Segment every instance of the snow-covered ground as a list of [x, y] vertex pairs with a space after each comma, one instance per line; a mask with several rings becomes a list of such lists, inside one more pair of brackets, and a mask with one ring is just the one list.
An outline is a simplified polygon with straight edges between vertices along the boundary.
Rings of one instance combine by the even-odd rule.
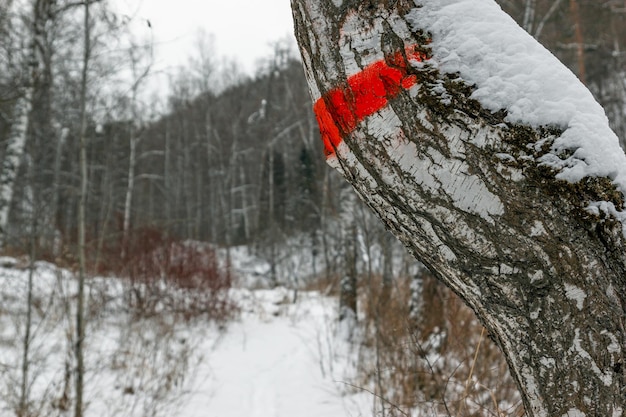
[[283, 289], [242, 292], [244, 311], [240, 320], [230, 325], [228, 331], [216, 341], [202, 347], [208, 358], [198, 373], [198, 383], [188, 401], [181, 410], [180, 416], [195, 417], [213, 416], [234, 417], [244, 416], [255, 417], [334, 417], [371, 415], [371, 400], [364, 394], [346, 394], [346, 388], [342, 383], [345, 363], [335, 350], [337, 344], [331, 324], [334, 316], [335, 302], [316, 293], [301, 292], [297, 303], [291, 303], [293, 294]]
[[[336, 316], [336, 300], [325, 297], [316, 292], [298, 292], [297, 302], [293, 302], [294, 293], [283, 288], [268, 290], [234, 289], [233, 294], [241, 310], [236, 320], [222, 326], [196, 319], [179, 323], [166, 316], [137, 319], [123, 309], [124, 286], [117, 278], [93, 279], [89, 285], [91, 317], [88, 327], [86, 396], [88, 417], [115, 416], [174, 416], [195, 417], [214, 416], [251, 417], [314, 416], [335, 417], [372, 415], [372, 396], [345, 383], [354, 366], [349, 344], [338, 335], [333, 320]], [[72, 297], [75, 287], [71, 274], [46, 263], [38, 263], [34, 276], [34, 306], [29, 378], [33, 383], [29, 396], [32, 409], [42, 416], [63, 416], [72, 414], [63, 397], [73, 395], [72, 381], [68, 379], [67, 364], [71, 363]], [[5, 257], [0, 268], [0, 340], [0, 415], [13, 415], [19, 396], [28, 270], [17, 261]]]

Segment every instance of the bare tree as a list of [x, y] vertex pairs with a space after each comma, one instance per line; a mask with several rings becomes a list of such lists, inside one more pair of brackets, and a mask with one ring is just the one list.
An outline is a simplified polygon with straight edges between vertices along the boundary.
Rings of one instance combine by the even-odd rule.
[[139, 94], [142, 84], [146, 79], [150, 72], [152, 64], [152, 47], [150, 42], [150, 52], [149, 62], [142, 68], [139, 67], [141, 57], [137, 57], [138, 49], [136, 45], [132, 45], [129, 51], [133, 80], [130, 93], [130, 110], [129, 137], [130, 147], [128, 175], [126, 194], [124, 207], [123, 230], [123, 241], [128, 242], [131, 219], [131, 212], [133, 195], [135, 187], [135, 173], [137, 161], [137, 148], [142, 138], [141, 125], [140, 127], [141, 117], [138, 106]]
[[[518, 384], [528, 416], [621, 416], [626, 409], [626, 369], [624, 365], [626, 293], [626, 261], [622, 223], [623, 193], [605, 173], [591, 174], [565, 182], [560, 174], [565, 166], [541, 164], [559, 147], [554, 145], [566, 128], [534, 127], [507, 119], [507, 110], [488, 109], [470, 96], [475, 88], [458, 74], [446, 73], [428, 62], [444, 30], [460, 29], [461, 21], [435, 27], [419, 10], [435, 13], [448, 5], [468, 5], [474, 2], [428, 0], [414, 1], [292, 0], [296, 32], [330, 163], [347, 177], [359, 194], [413, 254], [473, 309], [502, 351]], [[606, 152], [621, 152], [607, 126], [595, 126], [594, 135], [608, 137]], [[507, 29], [524, 36], [491, 2], [481, 1]], [[574, 164], [576, 145], [554, 158]], [[563, 71], [568, 81], [585, 97], [590, 96], [571, 74]], [[554, 59], [538, 47], [535, 53], [547, 60]], [[532, 39], [524, 37], [526, 45], [535, 45]]]

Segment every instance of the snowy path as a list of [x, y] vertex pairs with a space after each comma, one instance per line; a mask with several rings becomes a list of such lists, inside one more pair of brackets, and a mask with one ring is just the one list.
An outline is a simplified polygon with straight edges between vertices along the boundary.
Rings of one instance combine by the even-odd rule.
[[[335, 383], [329, 374], [330, 362], [327, 355], [319, 353], [329, 348], [327, 321], [332, 309], [324, 305], [324, 299], [306, 294], [307, 299], [295, 305], [277, 305], [275, 301], [261, 300], [254, 308], [254, 313], [245, 313], [239, 322], [231, 324], [221, 339], [211, 347], [206, 346], [206, 363], [198, 373], [199, 386], [179, 415], [187, 417], [203, 417], [210, 416], [233, 417], [342, 417], [368, 415], [366, 399], [363, 395], [345, 397], [340, 394], [341, 384]], [[276, 297], [276, 293], [267, 292], [268, 296]]]

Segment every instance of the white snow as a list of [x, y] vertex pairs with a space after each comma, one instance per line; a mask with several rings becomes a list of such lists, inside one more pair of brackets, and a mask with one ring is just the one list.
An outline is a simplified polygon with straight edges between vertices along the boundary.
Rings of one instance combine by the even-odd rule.
[[[350, 344], [336, 335], [337, 300], [313, 292], [299, 291], [297, 302], [293, 302], [294, 292], [281, 287], [271, 290], [233, 289], [233, 296], [242, 310], [240, 316], [221, 330], [211, 323], [203, 321], [177, 322], [165, 316], [138, 320], [127, 315], [122, 299], [127, 287], [117, 278], [90, 279], [88, 292], [95, 298], [115, 298], [88, 326], [87, 354], [86, 361], [89, 372], [86, 389], [87, 417], [170, 415], [193, 417], [217, 416], [224, 417], [346, 417], [372, 414], [372, 395], [350, 388], [343, 381], [351, 382], [356, 358]], [[64, 361], [67, 350], [66, 327], [69, 322], [63, 315], [62, 296], [72, 297], [76, 292], [76, 282], [71, 273], [44, 262], [36, 262], [33, 297], [42, 302], [47, 314], [42, 318], [37, 314], [33, 344], [33, 374], [36, 380], [31, 393], [35, 401], [41, 399], [50, 404], [62, 389]], [[0, 383], [0, 415], [11, 408], [10, 382], [20, 380], [21, 342], [28, 273], [27, 262], [3, 256], [0, 260], [0, 367], [4, 370]], [[260, 268], [251, 256], [246, 262], [244, 251], [232, 251], [234, 263], [244, 265], [249, 274]]]
[[540, 236], [548, 234], [547, 233], [541, 221], [535, 220], [531, 229], [530, 237], [535, 237]]
[[231, 325], [226, 334], [213, 345], [202, 348], [206, 353], [207, 360], [198, 376], [202, 383], [195, 388], [192, 396], [180, 414], [189, 417], [219, 416], [224, 417], [317, 417], [321, 416], [336, 417], [368, 414], [370, 405], [363, 395], [342, 395], [341, 385], [335, 382], [342, 379], [340, 375], [332, 373], [333, 367], [327, 348], [333, 336], [327, 325], [331, 319], [328, 315], [334, 311], [334, 304], [314, 293], [300, 294], [305, 298], [297, 304], [283, 303], [292, 293], [280, 295], [280, 290], [249, 292], [247, 304], [252, 308], [238, 323]]
[[584, 301], [587, 296], [583, 289], [571, 284], [565, 283], [565, 289], [566, 297], [571, 300], [575, 301], [578, 309], [581, 310], [583, 309]]
[[604, 329], [601, 333], [601, 334], [607, 336], [611, 341], [611, 342], [607, 347], [607, 351], [610, 353], [620, 353], [621, 351], [621, 347], [617, 338], [615, 335], [605, 330]]
[[[563, 129], [563, 134], [555, 140], [550, 152], [541, 158], [540, 162], [558, 170], [558, 179], [576, 182], [587, 176], [610, 178], [622, 193], [626, 192], [626, 157], [619, 145], [617, 136], [610, 130], [605, 112], [584, 85], [546, 49], [528, 34], [492, 0], [444, 0], [424, 2], [416, 0], [417, 7], [410, 12], [407, 18], [413, 30], [422, 29], [431, 34], [433, 57], [430, 63], [446, 73], [457, 74], [466, 82], [477, 87], [471, 96], [491, 111], [507, 110], [506, 121], [534, 126], [550, 125]], [[624, 223], [626, 219], [613, 208], [601, 206]]]
[[570, 408], [567, 413], [562, 416], [563, 417], [586, 417], [586, 414], [583, 412], [575, 408]]

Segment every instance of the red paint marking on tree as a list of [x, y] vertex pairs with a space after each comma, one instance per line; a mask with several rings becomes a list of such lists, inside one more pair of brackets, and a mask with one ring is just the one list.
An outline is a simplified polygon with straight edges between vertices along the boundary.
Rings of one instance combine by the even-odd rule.
[[352, 132], [361, 121], [385, 107], [389, 99], [395, 97], [403, 90], [409, 89], [417, 83], [417, 76], [408, 74], [407, 61], [412, 60], [423, 62], [428, 59], [425, 53], [419, 50], [417, 45], [405, 49], [405, 53], [398, 52], [391, 56], [366, 66], [362, 71], [349, 77], [345, 85], [332, 89], [318, 99], [313, 108], [319, 125], [326, 155], [332, 155], [345, 136]]

